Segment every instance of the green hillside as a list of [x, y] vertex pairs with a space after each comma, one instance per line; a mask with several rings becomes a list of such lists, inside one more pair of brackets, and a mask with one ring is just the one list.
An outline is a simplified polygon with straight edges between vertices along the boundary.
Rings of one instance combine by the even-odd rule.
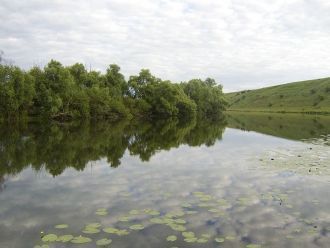
[[229, 104], [228, 110], [233, 111], [245, 111], [268, 112], [289, 112], [296, 113], [300, 112], [309, 113], [330, 113], [330, 78], [326, 78], [320, 79], [285, 84], [269, 87], [253, 90], [249, 90], [224, 94]]

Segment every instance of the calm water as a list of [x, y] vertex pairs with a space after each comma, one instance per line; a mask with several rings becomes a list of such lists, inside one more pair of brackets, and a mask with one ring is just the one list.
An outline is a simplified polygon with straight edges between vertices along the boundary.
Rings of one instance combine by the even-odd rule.
[[[98, 247], [296, 247], [330, 247], [330, 117], [293, 115], [233, 114], [222, 120], [211, 122], [188, 121], [183, 123], [174, 120], [154, 123], [112, 123], [38, 124], [1, 126], [0, 133], [0, 247], [96, 247], [98, 239], [111, 244]], [[88, 243], [76, 244], [71, 242], [84, 242]]]

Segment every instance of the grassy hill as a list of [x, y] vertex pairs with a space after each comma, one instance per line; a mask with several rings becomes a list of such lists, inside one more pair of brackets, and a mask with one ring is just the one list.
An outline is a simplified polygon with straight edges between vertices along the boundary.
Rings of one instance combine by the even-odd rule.
[[286, 112], [297, 113], [301, 112], [306, 113], [323, 113], [330, 114], [330, 78], [304, 81], [285, 84], [269, 87], [253, 90], [249, 90], [224, 94], [229, 104], [228, 110], [233, 111], [271, 112]]

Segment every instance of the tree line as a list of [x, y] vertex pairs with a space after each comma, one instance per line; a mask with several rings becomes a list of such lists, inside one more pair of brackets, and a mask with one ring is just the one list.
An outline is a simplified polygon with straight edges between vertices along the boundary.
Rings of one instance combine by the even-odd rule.
[[197, 115], [207, 117], [220, 115], [226, 106], [221, 85], [216, 84], [214, 79], [209, 78], [205, 80], [193, 79], [187, 82], [175, 83], [155, 77], [146, 69], [142, 69], [138, 75], [130, 76], [127, 81], [117, 65], [111, 63], [104, 73], [92, 70], [87, 70], [83, 64], [79, 63], [69, 66], [63, 66], [59, 61], [51, 60], [44, 68], [34, 67], [27, 71], [12, 65], [0, 64], [0, 116], [2, 120], [25, 117], [43, 117], [49, 119], [65, 120], [82, 118], [105, 119], [119, 119], [137, 117], [162, 118], [176, 117], [180, 118], [193, 117]]

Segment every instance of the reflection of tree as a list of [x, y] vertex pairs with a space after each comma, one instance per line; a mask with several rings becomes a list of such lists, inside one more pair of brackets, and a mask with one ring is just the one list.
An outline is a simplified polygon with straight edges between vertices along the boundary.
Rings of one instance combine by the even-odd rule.
[[2, 176], [0, 176], [0, 192], [2, 192], [5, 188], [6, 187], [5, 182], [5, 178]]
[[127, 122], [109, 123], [109, 122], [57, 124], [53, 123], [32, 124], [2, 125], [0, 129], [0, 175], [13, 174], [17, 174], [25, 168], [30, 166], [36, 170], [45, 169], [54, 176], [61, 174], [66, 168], [71, 167], [82, 171], [89, 162], [98, 160], [105, 157], [112, 167], [116, 167], [120, 165], [120, 161], [126, 150], [132, 155], [138, 155], [142, 161], [147, 161], [157, 152], [161, 150], [168, 150], [181, 144], [186, 144], [194, 146], [204, 144], [212, 146], [217, 139], [221, 139], [224, 126], [223, 121], [210, 123], [193, 120], [182, 121], [174, 120], [161, 121], [152, 123], [146, 122]]
[[270, 114], [262, 113], [250, 113], [232, 112], [227, 115], [228, 126], [234, 128], [238, 128], [244, 130], [250, 130], [275, 136], [295, 140], [319, 138], [330, 133], [330, 116], [315, 116], [311, 115], [291, 114], [280, 114], [274, 113]]

